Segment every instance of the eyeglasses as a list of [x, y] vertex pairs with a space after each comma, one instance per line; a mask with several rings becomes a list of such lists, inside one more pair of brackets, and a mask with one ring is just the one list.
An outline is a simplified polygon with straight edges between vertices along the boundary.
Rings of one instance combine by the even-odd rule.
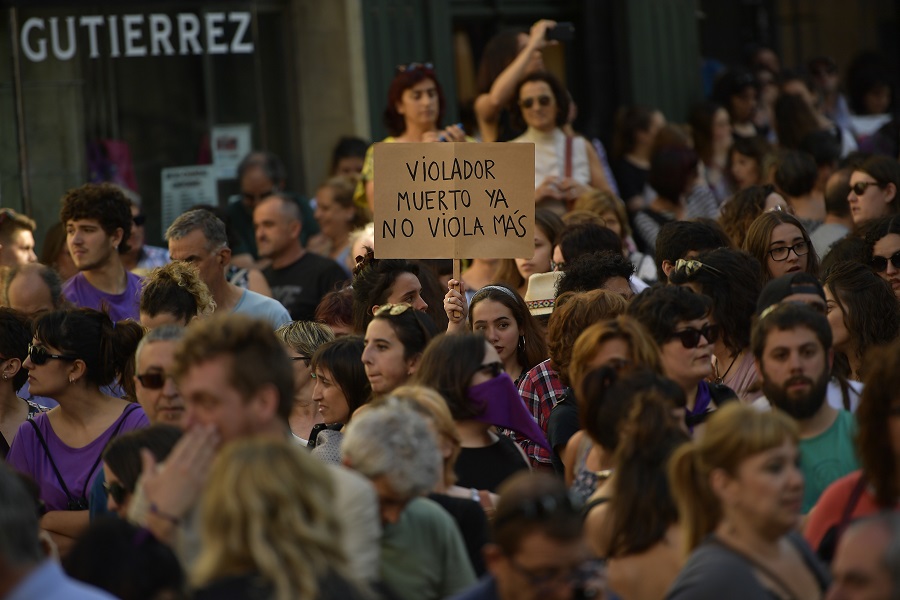
[[311, 359], [310, 357], [302, 356], [292, 356], [290, 357], [289, 357], [291, 361], [295, 361], [302, 360], [307, 368], [309, 368], [310, 367]]
[[29, 344], [28, 349], [28, 354], [32, 363], [39, 366], [46, 364], [49, 359], [72, 361], [78, 360], [78, 358], [74, 356], [49, 353], [46, 348], [38, 345]]
[[107, 494], [114, 500], [116, 504], [120, 506], [124, 503], [129, 492], [120, 482], [104, 482], [103, 487]]
[[900, 269], [900, 250], [888, 258], [881, 256], [873, 256], [870, 261], [870, 266], [877, 272], [883, 272], [887, 269], [888, 261], [893, 265], [895, 269]]
[[556, 262], [551, 259], [550, 263], [551, 271], [562, 271], [565, 269], [566, 265], [565, 261], [560, 262]]
[[398, 65], [395, 67], [395, 71], [397, 74], [402, 73], [420, 71], [433, 71], [434, 67], [433, 63], [428, 62], [424, 63], [416, 62], [411, 62], [413, 63]]
[[144, 388], [152, 390], [162, 389], [168, 376], [163, 372], [148, 372], [150, 373], [141, 374], [136, 376], [139, 381]]
[[134, 225], [139, 227], [144, 225], [146, 222], [146, 215], [142, 214], [139, 214], [133, 217], [133, 221]]
[[676, 338], [680, 340], [684, 348], [689, 349], [698, 347], [701, 337], [705, 338], [709, 343], [715, 343], [719, 336], [720, 328], [718, 324], [708, 324], [699, 329], [691, 327], [680, 330], [674, 331], [671, 335], [669, 339], [674, 339]]
[[767, 254], [775, 261], [784, 261], [788, 259], [791, 251], [793, 251], [797, 257], [804, 256], [809, 253], [809, 244], [805, 241], [789, 246], [784, 246], [771, 249]]
[[864, 181], [862, 182], [858, 182], [854, 184], [850, 187], [851, 191], [857, 196], [863, 195], [870, 186], [884, 187], [884, 185], [876, 181]]
[[703, 268], [709, 269], [708, 270], [719, 275], [724, 275], [720, 270], [696, 260], [676, 259], [675, 270], [683, 272], [688, 276], [692, 276]]
[[495, 378], [505, 371], [504, 367], [502, 362], [496, 361], [489, 363], [485, 364], [480, 367], [479, 372], [483, 372], [491, 375], [492, 378]]
[[519, 100], [519, 105], [523, 108], [527, 109], [531, 109], [536, 101], [540, 107], [545, 107], [549, 106], [552, 100], [552, 97], [548, 95], [542, 95], [535, 97], [530, 97]]
[[382, 305], [374, 312], [374, 316], [383, 316], [387, 314], [393, 316], [397, 316], [409, 310], [413, 309], [412, 305], [405, 303], [398, 303], [396, 304], [386, 304]]

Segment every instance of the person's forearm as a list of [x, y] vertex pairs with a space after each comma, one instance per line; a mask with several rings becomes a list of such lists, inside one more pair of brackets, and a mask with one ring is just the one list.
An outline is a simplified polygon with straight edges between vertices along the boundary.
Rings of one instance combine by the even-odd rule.
[[89, 512], [86, 510], [78, 511], [48, 511], [41, 519], [41, 528], [52, 534], [74, 538], [78, 537], [89, 524]]

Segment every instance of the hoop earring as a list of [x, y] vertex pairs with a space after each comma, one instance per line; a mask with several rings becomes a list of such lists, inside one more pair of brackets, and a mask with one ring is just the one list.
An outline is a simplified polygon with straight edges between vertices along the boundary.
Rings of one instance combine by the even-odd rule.
[[519, 341], [517, 345], [518, 350], [523, 351], [525, 351], [525, 336], [523, 335], [524, 336], [520, 336]]

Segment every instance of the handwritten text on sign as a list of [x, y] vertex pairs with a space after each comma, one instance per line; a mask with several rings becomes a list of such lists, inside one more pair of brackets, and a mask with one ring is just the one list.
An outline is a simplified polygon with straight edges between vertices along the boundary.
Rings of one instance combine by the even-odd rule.
[[375, 255], [380, 258], [530, 258], [534, 252], [534, 146], [529, 144], [489, 143], [424, 143], [420, 144], [380, 143], [374, 149], [375, 195]]

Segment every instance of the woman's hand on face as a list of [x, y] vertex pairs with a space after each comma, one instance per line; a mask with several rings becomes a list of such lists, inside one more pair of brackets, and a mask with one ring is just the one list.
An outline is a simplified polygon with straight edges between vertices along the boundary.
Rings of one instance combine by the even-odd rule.
[[465, 286], [464, 282], [452, 279], [448, 283], [448, 291], [444, 298], [443, 305], [444, 309], [449, 321], [448, 326], [448, 332], [459, 332], [465, 330], [465, 323], [468, 308], [465, 296]]

